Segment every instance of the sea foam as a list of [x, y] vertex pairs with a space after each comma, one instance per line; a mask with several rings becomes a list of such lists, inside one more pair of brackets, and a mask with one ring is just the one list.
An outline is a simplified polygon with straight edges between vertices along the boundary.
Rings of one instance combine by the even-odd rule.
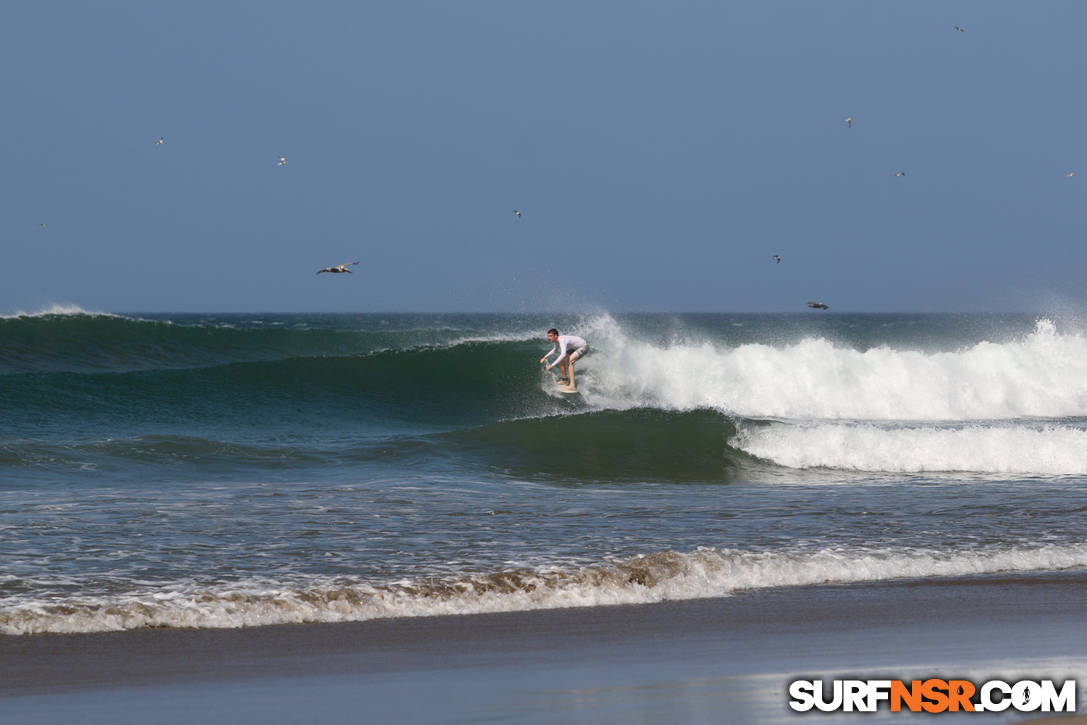
[[810, 551], [764, 552], [704, 547], [688, 553], [668, 551], [574, 568], [513, 569], [472, 575], [411, 579], [376, 584], [343, 577], [333, 580], [309, 579], [288, 584], [256, 581], [213, 585], [179, 583], [107, 598], [83, 597], [44, 601], [0, 600], [0, 633], [8, 635], [123, 630], [152, 627], [227, 628], [290, 623], [358, 621], [382, 618], [449, 615], [643, 603], [726, 596], [735, 591], [799, 585], [838, 584], [929, 577], [951, 577], [1087, 567], [1087, 543], [1057, 545], [993, 547], [955, 551], [909, 548], [887, 549], [834, 547]]
[[902, 473], [941, 472], [968, 472], [990, 474], [1063, 476], [1087, 474], [1087, 431], [1070, 425], [1052, 424], [1040, 425], [1025, 422], [1021, 424], [970, 425], [950, 427], [925, 426], [889, 427], [870, 424], [773, 424], [768, 426], [743, 428], [729, 443], [736, 448], [779, 465], [795, 468], [820, 467], [864, 471]]

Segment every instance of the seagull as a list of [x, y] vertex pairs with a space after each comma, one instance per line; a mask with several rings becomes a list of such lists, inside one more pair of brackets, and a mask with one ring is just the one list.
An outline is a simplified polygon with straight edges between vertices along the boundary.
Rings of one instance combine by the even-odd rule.
[[907, 174], [903, 171], [899, 171], [901, 172], [895, 172], [894, 175], [896, 177], [903, 177]]
[[46, 223], [40, 223], [40, 227], [44, 229], [45, 227], [46, 229]]
[[285, 156], [280, 156], [277, 165], [282, 166], [288, 165], [287, 164], [287, 160]]
[[348, 269], [349, 266], [358, 265], [360, 261], [353, 261], [355, 262], [346, 263], [334, 266], [327, 267], [319, 270], [316, 274], [327, 272], [330, 273], [353, 273], [352, 270]]
[[156, 146], [160, 146], [164, 144], [164, 137], [159, 137], [159, 139], [153, 144]]
[[772, 259], [777, 263], [780, 264], [781, 260], [781, 256], [776, 254], [772, 255]]
[[519, 210], [515, 209], [514, 211], [513, 209], [513, 214], [518, 218], [522, 218], [522, 212]]
[[829, 309], [829, 306], [824, 303], [816, 301], [809, 301], [806, 305], [810, 308], [824, 310]]
[[848, 117], [844, 119], [844, 121], [847, 125], [847, 127], [851, 128], [852, 126], [853, 121], [853, 117]]
[[959, 32], [965, 32], [965, 29], [962, 27], [957, 25], [953, 27], [955, 28], [954, 29]]
[[1075, 176], [1075, 172], [1073, 170], [1072, 172], [1068, 172], [1066, 175], [1066, 178], [1071, 178]]

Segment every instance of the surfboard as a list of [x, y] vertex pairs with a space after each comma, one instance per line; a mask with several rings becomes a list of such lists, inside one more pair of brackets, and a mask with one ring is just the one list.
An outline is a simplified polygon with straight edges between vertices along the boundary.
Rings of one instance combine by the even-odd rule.
[[577, 394], [578, 390], [575, 388], [571, 388], [566, 385], [560, 384], [556, 387], [560, 393], [569, 394]]

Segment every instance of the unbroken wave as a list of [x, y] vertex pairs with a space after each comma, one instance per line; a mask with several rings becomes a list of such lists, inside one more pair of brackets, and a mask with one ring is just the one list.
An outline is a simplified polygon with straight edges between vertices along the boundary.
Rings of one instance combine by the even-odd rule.
[[135, 466], [185, 465], [192, 475], [202, 476], [210, 466], [220, 473], [228, 468], [285, 470], [319, 464], [326, 471], [337, 466], [354, 471], [360, 462], [379, 461], [407, 463], [435, 460], [442, 457], [520, 478], [550, 478], [561, 483], [653, 481], [686, 482], [727, 482], [762, 464], [728, 443], [738, 430], [730, 419], [716, 411], [671, 412], [649, 409], [626, 411], [588, 411], [578, 415], [509, 420], [445, 433], [382, 435], [342, 445], [312, 445], [302, 440], [254, 442], [223, 440], [208, 436], [151, 434], [95, 440], [39, 441], [31, 438], [0, 440], [0, 466], [61, 470], [127, 470]]
[[331, 329], [295, 329], [279, 327], [236, 327], [227, 323], [205, 324], [178, 324], [168, 320], [146, 319], [71, 310], [0, 318], [0, 374], [54, 372], [100, 373], [213, 366], [235, 362], [269, 360], [306, 356], [342, 356], [367, 352], [392, 341], [386, 336]]
[[[375, 583], [345, 579], [304, 581], [286, 585], [273, 582], [163, 586], [111, 597], [87, 597], [45, 601], [0, 600], [0, 632], [8, 635], [129, 630], [153, 627], [228, 628], [291, 623], [356, 621], [395, 617], [450, 615], [641, 603], [726, 596], [735, 591], [774, 587], [865, 582], [928, 577], [948, 577], [1087, 568], [1087, 543], [952, 551], [917, 549], [825, 549], [807, 552], [766, 552], [705, 548], [689, 553], [668, 551], [574, 568], [525, 568], [438, 578], [424, 578]], [[6, 581], [8, 589], [19, 583]]]
[[502, 472], [520, 477], [549, 476], [562, 480], [585, 482], [618, 481], [708, 481], [721, 482], [733, 480], [753, 462], [750, 456], [729, 445], [729, 439], [736, 434], [735, 424], [718, 411], [703, 410], [680, 413], [651, 409], [636, 409], [625, 411], [591, 411], [579, 415], [507, 421], [446, 435], [463, 452], [471, 452]]
[[[550, 414], [570, 407], [563, 402], [541, 394], [539, 369], [524, 362], [537, 349], [531, 345], [503, 342], [466, 342], [445, 347], [390, 350], [348, 357], [305, 357], [235, 363], [203, 368], [172, 370], [143, 370], [109, 374], [62, 372], [0, 376], [0, 411], [14, 420], [23, 415], [79, 416], [87, 421], [103, 415], [117, 424], [184, 420], [193, 423], [243, 421], [246, 427], [263, 416], [274, 416], [303, 425], [341, 423], [356, 428], [362, 420], [400, 420], [439, 425], [476, 425], [506, 417]], [[485, 360], [489, 368], [485, 375], [480, 369]]]
[[447, 347], [470, 342], [513, 342], [534, 337], [519, 319], [457, 317], [431, 316], [420, 319], [411, 315], [181, 315], [136, 317], [90, 312], [77, 307], [54, 307], [35, 313], [0, 316], [0, 374], [55, 372], [102, 373], [213, 367], [230, 363], [325, 357], [348, 357], [392, 350]]

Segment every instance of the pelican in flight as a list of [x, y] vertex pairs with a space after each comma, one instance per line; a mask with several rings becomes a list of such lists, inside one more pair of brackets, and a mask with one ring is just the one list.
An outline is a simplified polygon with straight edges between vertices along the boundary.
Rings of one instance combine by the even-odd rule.
[[829, 309], [828, 305], [824, 303], [816, 301], [809, 301], [806, 305], [810, 308], [824, 310]]
[[348, 267], [360, 264], [359, 260], [354, 262], [346, 263], [334, 266], [332, 266], [320, 269], [316, 274], [327, 272], [328, 273], [354, 273]]
[[955, 28], [954, 29], [959, 32], [965, 32], [965, 29], [962, 27], [957, 25], [953, 27]]
[[903, 177], [907, 174], [903, 171], [898, 171], [900, 172], [895, 172], [894, 175], [896, 177]]
[[164, 144], [164, 137], [159, 137], [157, 141], [155, 141], [154, 145], [156, 146], [160, 146]]
[[279, 166], [283, 166], [287, 165], [287, 160], [285, 156], [280, 156], [277, 165]]
[[518, 218], [522, 218], [522, 212], [519, 210], [515, 209], [514, 211], [513, 209], [513, 214]]
[[847, 125], [848, 128], [852, 128], [853, 118], [852, 116], [845, 118], [844, 121]]
[[780, 264], [781, 260], [781, 256], [776, 254], [774, 254], [773, 256], [772, 254], [772, 258], [776, 263]]

